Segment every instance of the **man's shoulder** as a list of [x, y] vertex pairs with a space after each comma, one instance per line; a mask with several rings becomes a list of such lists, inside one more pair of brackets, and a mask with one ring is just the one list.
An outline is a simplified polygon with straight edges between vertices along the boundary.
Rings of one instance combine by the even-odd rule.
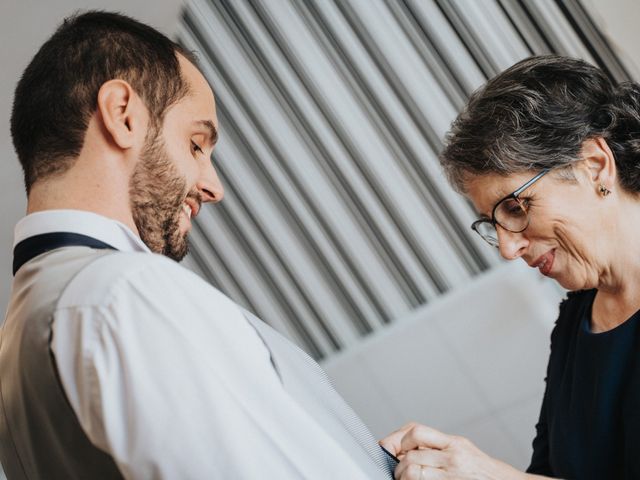
[[[117, 297], [128, 296], [143, 296], [151, 292], [160, 293], [170, 293], [172, 284], [185, 282], [210, 288], [202, 279], [176, 262], [161, 255], [143, 252], [121, 252], [117, 251], [101, 256], [87, 265], [75, 275], [65, 288], [58, 302], [57, 308], [65, 308], [81, 306], [94, 306], [107, 305]], [[161, 300], [162, 296], [153, 295]]]
[[132, 253], [114, 252], [99, 257], [77, 273], [64, 291], [54, 311], [55, 322], [59, 331], [75, 331], [79, 328], [86, 330], [88, 337], [100, 337], [108, 329], [110, 335], [121, 339], [127, 338], [131, 341], [145, 341], [151, 335], [157, 340], [180, 332], [183, 344], [200, 344], [204, 341], [211, 343], [214, 338], [220, 338], [220, 348], [239, 332], [246, 336], [255, 334], [236, 303], [192, 272], [171, 259], [150, 253]]

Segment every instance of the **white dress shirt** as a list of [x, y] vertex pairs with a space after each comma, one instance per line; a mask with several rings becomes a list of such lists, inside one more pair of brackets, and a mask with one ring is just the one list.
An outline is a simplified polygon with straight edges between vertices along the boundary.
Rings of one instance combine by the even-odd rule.
[[65, 287], [53, 315], [52, 350], [64, 391], [82, 427], [92, 443], [112, 456], [124, 476], [129, 479], [351, 479], [372, 478], [370, 465], [364, 468], [362, 458], [346, 450], [334, 434], [285, 389], [262, 337], [235, 303], [190, 271], [167, 258], [151, 253], [136, 235], [123, 224], [87, 211], [57, 210], [31, 214], [21, 220], [15, 228], [15, 243], [34, 235], [58, 231], [75, 232], [99, 239], [120, 251], [104, 254], [85, 268]]

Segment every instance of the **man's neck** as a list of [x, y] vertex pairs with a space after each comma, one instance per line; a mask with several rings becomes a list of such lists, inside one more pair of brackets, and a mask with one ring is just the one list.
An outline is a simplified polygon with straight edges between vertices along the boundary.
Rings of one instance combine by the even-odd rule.
[[135, 234], [139, 235], [128, 204], [128, 193], [117, 192], [112, 188], [107, 188], [105, 184], [101, 185], [99, 180], [79, 185], [84, 182], [69, 181], [66, 173], [64, 177], [52, 178], [37, 182], [33, 185], [28, 196], [27, 213], [34, 213], [40, 211], [66, 209], [92, 212], [118, 221], [130, 228]]

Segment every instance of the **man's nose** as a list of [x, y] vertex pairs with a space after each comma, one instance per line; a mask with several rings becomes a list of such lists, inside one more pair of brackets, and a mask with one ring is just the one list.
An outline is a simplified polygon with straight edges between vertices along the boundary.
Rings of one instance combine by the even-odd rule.
[[498, 237], [499, 249], [500, 255], [507, 260], [513, 260], [522, 256], [526, 250], [529, 242], [522, 232], [518, 233], [511, 232], [496, 224], [496, 229]]
[[201, 173], [200, 179], [196, 186], [202, 197], [202, 202], [211, 202], [216, 203], [222, 200], [224, 196], [224, 188], [219, 178], [216, 170], [214, 166], [211, 162], [207, 162], [207, 165]]

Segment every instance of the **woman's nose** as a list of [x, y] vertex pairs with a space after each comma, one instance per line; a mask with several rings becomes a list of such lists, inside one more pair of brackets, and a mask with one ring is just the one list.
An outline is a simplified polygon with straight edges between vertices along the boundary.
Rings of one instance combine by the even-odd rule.
[[513, 260], [518, 258], [524, 254], [529, 242], [522, 232], [517, 233], [511, 232], [503, 228], [499, 225], [496, 225], [496, 229], [498, 237], [500, 255], [507, 260]]

